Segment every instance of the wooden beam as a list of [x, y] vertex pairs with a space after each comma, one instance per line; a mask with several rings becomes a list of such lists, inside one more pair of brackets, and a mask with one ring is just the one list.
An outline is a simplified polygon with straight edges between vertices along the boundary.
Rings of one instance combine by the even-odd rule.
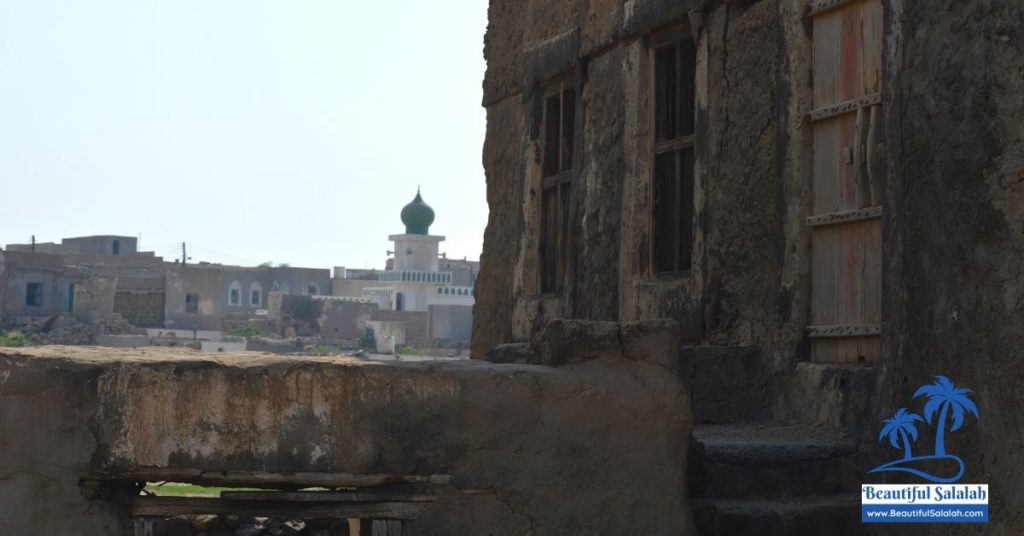
[[220, 494], [220, 498], [226, 500], [289, 502], [430, 502], [435, 499], [435, 495], [421, 494], [346, 492], [314, 491], [285, 492], [275, 491], [225, 491]]
[[422, 511], [429, 503], [425, 502], [373, 502], [359, 503], [341, 502], [337, 503], [250, 501], [237, 501], [212, 498], [167, 497], [141, 496], [135, 498], [130, 509], [132, 516], [143, 517], [170, 517], [180, 515], [210, 514], [217, 515], [231, 514], [253, 516], [349, 519], [353, 518], [366, 519], [388, 519], [397, 520], [412, 519]]
[[876, 336], [880, 335], [880, 324], [849, 324], [847, 325], [831, 325], [807, 326], [808, 337], [815, 338], [858, 337], [871, 336]]
[[827, 119], [848, 113], [854, 112], [860, 108], [876, 105], [881, 103], [881, 93], [875, 93], [865, 96], [822, 107], [811, 111], [807, 115], [808, 122], [815, 122]]
[[282, 473], [239, 471], [202, 471], [191, 469], [178, 469], [145, 467], [118, 473], [97, 473], [83, 478], [80, 483], [95, 482], [141, 481], [146, 482], [170, 481], [217, 487], [264, 487], [274, 489], [296, 489], [310, 487], [322, 487], [329, 488], [346, 487], [357, 488], [401, 484], [444, 485], [449, 482], [449, 475], [401, 475], [375, 474], [361, 475], [345, 473], [312, 472]]
[[874, 219], [880, 218], [883, 214], [883, 208], [879, 205], [865, 208], [834, 212], [808, 217], [806, 221], [808, 226], [819, 226], [832, 225], [856, 221]]

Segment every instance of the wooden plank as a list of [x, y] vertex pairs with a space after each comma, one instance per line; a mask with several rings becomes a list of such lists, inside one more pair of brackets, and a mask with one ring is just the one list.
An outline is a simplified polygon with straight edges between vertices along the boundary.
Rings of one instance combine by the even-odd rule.
[[813, 167], [813, 204], [811, 213], [816, 215], [835, 212], [837, 208], [835, 200], [837, 199], [836, 189], [838, 168], [842, 160], [840, 152], [839, 139], [839, 131], [840, 123], [835, 120], [813, 125], [814, 160]]
[[[880, 337], [876, 336], [866, 336], [853, 338], [819, 338], [811, 340], [811, 361], [817, 363], [863, 366], [873, 365], [877, 362]], [[837, 357], [841, 351], [837, 348], [848, 348], [852, 344], [857, 346], [849, 358], [844, 354], [842, 359]]]
[[293, 489], [309, 487], [323, 487], [327, 488], [346, 487], [359, 488], [398, 484], [445, 485], [449, 482], [449, 475], [400, 475], [378, 474], [359, 475], [355, 474], [318, 472], [278, 473], [238, 471], [209, 471], [205, 472], [189, 469], [176, 469], [143, 467], [120, 473], [98, 473], [84, 477], [81, 481], [108, 481], [149, 482], [170, 481], [218, 487], [264, 487], [274, 489]]
[[180, 515], [212, 514], [219, 515], [229, 514], [274, 517], [288, 517], [346, 519], [350, 518], [371, 519], [393, 519], [397, 520], [412, 519], [422, 511], [429, 503], [423, 502], [379, 502], [357, 503], [322, 503], [247, 501], [230, 501], [214, 498], [140, 496], [133, 499], [130, 511], [132, 516], [170, 517]]
[[868, 138], [870, 117], [868, 108], [861, 107], [857, 110], [852, 154], [856, 187], [856, 208], [868, 207], [872, 205], [871, 185], [868, 175], [866, 153]]
[[837, 101], [845, 101], [864, 96], [862, 92], [863, 62], [863, 37], [861, 25], [861, 3], [852, 3], [835, 12], [840, 16], [839, 29], [839, 60], [837, 90]]
[[836, 325], [855, 325], [860, 323], [861, 315], [861, 291], [864, 261], [863, 233], [864, 229], [862, 222], [854, 222], [838, 226], [839, 234], [839, 251], [840, 259], [839, 276], [838, 315]]
[[[864, 228], [862, 222], [853, 222], [839, 226], [840, 262], [838, 312], [838, 325], [855, 325], [860, 323], [864, 257]], [[841, 343], [840, 348], [841, 362], [849, 363], [857, 361], [858, 345], [856, 340], [846, 340]]]
[[813, 325], [831, 325], [837, 323], [837, 290], [836, 283], [838, 279], [838, 230], [834, 227], [820, 227], [812, 231], [812, 321]]
[[881, 0], [865, 0], [861, 7], [862, 17], [863, 70], [862, 77], [862, 92], [866, 95], [881, 92], [882, 55], [884, 36], [883, 6]]
[[290, 502], [429, 502], [435, 500], [435, 496], [428, 494], [353, 492], [307, 491], [290, 492], [272, 491], [225, 491], [220, 494], [220, 498], [227, 500]]
[[839, 23], [839, 18], [835, 13], [813, 19], [813, 107], [818, 108], [837, 103]]
[[808, 336], [812, 338], [835, 338], [876, 336], [880, 335], [880, 324], [864, 325], [820, 325], [807, 327]]
[[874, 206], [866, 208], [834, 212], [808, 217], [806, 221], [808, 226], [815, 227], [822, 226], [835, 225], [849, 222], [878, 219], [882, 217], [883, 213], [883, 207], [879, 206]]
[[869, 325], [880, 324], [882, 319], [881, 307], [882, 287], [882, 220], [874, 220], [865, 222], [864, 240], [865, 260], [862, 289], [863, 295], [860, 323]]
[[833, 211], [842, 211], [863, 208], [858, 205], [857, 185], [851, 150], [854, 144], [856, 117], [852, 115], [847, 115], [836, 119], [838, 131], [838, 143], [841, 150], [841, 159], [835, 163], [836, 167], [836, 172], [834, 177], [836, 193], [832, 203]]
[[876, 92], [870, 94], [851, 98], [843, 101], [824, 105], [814, 109], [807, 114], [807, 120], [812, 123], [819, 122], [855, 112], [861, 108], [873, 106], [881, 103], [881, 92]]

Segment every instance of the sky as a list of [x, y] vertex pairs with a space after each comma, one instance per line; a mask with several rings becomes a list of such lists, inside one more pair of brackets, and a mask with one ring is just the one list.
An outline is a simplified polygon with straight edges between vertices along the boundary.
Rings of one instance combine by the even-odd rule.
[[481, 86], [485, 65], [482, 54], [487, 2], [480, 0], [421, 1], [283, 0], [0, 0], [0, 223], [0, 245], [96, 234], [141, 236], [141, 248], [173, 259], [186, 241], [192, 260], [251, 265], [267, 261], [313, 267], [384, 267], [389, 235], [405, 232], [398, 215], [420, 186], [423, 198], [437, 213], [430, 233], [447, 236], [440, 249], [453, 258], [479, 258], [487, 212], [481, 155], [485, 126]]

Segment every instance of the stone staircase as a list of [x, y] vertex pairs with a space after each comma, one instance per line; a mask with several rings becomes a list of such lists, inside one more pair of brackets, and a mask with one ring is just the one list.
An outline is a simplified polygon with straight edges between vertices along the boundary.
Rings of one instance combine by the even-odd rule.
[[[740, 347], [695, 347], [683, 349], [681, 373], [690, 385], [695, 422], [688, 463], [688, 488], [700, 536], [784, 536], [860, 534], [859, 485], [865, 472], [858, 456], [857, 440], [839, 431], [864, 408], [852, 407], [846, 400], [861, 400], [861, 390], [872, 384], [873, 372], [860, 368], [824, 366], [802, 363], [790, 382], [799, 385], [797, 400], [808, 401], [803, 409], [786, 411], [804, 424], [781, 424], [772, 421], [775, 401], [768, 376], [756, 349]], [[816, 407], [818, 400], [828, 401], [826, 408]]]

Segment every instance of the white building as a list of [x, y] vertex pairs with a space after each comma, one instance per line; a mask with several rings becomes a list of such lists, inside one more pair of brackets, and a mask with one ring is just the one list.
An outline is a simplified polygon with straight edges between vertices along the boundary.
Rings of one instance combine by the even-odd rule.
[[435, 217], [433, 209], [425, 203], [418, 191], [414, 199], [401, 210], [401, 219], [406, 228], [405, 233], [388, 236], [394, 246], [394, 258], [393, 269], [378, 273], [379, 284], [362, 289], [363, 296], [378, 304], [379, 308], [388, 310], [429, 312], [431, 306], [474, 306], [473, 287], [452, 286], [452, 272], [439, 271], [439, 245], [446, 237], [428, 234]]

